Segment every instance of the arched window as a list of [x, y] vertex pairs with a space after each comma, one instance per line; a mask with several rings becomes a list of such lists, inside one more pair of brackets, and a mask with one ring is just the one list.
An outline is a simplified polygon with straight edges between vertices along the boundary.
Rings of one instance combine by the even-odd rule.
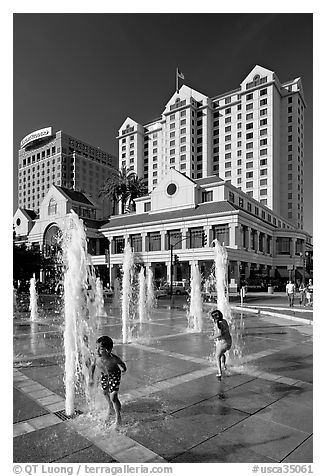
[[48, 209], [48, 215], [53, 215], [57, 213], [57, 204], [54, 198], [51, 198], [49, 202]]
[[57, 225], [51, 225], [46, 231], [44, 235], [43, 241], [44, 253], [47, 257], [51, 256], [57, 253], [59, 245], [58, 242], [60, 242], [61, 235], [61, 231]]

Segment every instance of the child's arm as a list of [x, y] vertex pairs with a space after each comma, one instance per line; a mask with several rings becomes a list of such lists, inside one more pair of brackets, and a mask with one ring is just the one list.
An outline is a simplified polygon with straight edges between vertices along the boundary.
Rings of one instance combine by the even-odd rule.
[[117, 365], [121, 368], [122, 372], [126, 372], [127, 370], [127, 368], [124, 362], [117, 356]]

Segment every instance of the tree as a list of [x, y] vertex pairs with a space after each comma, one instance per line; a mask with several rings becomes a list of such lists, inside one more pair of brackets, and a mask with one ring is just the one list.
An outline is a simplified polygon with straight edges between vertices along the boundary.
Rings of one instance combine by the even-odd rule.
[[[116, 210], [116, 205], [121, 201], [121, 211], [124, 213], [131, 208], [135, 209], [135, 199], [147, 193], [147, 188], [143, 178], [138, 177], [136, 173], [123, 166], [117, 174], [113, 175], [107, 179], [103, 187], [100, 191], [99, 195], [105, 195], [112, 200], [113, 207], [112, 214], [115, 214]], [[127, 203], [129, 204], [126, 209]]]

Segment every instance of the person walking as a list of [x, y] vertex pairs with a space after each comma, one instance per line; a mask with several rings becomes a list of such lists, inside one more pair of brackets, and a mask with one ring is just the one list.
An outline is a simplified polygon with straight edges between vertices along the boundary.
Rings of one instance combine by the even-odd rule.
[[306, 302], [306, 293], [307, 289], [305, 283], [302, 281], [300, 284], [299, 288], [300, 298], [300, 305], [303, 305], [305, 308]]
[[293, 307], [294, 303], [295, 287], [294, 282], [293, 284], [291, 280], [289, 280], [286, 286], [286, 293], [288, 297], [289, 305], [291, 307]]
[[309, 280], [306, 292], [307, 302], [308, 305], [311, 306], [312, 306], [313, 300], [313, 286], [312, 279], [309, 279]]

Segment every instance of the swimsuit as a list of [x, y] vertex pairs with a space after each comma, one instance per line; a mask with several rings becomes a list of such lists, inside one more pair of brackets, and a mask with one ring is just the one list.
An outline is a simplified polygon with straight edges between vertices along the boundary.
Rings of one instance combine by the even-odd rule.
[[111, 394], [114, 391], [118, 391], [119, 389], [120, 382], [121, 376], [121, 372], [119, 368], [116, 368], [118, 369], [108, 374], [101, 372], [100, 382], [101, 382], [102, 389], [105, 391], [108, 389]]

